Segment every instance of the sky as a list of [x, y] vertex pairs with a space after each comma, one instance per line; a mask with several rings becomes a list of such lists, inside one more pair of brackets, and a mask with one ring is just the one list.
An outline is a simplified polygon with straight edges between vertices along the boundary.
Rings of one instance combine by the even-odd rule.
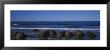
[[100, 21], [100, 10], [11, 10], [11, 21]]

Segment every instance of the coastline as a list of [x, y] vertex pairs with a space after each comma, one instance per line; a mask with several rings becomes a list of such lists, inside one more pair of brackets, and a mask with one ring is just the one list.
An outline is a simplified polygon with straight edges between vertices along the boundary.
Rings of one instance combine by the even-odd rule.
[[10, 28], [13, 29], [40, 29], [53, 30], [100, 30], [100, 27], [99, 29], [97, 28], [19, 28], [15, 27], [17, 28]]

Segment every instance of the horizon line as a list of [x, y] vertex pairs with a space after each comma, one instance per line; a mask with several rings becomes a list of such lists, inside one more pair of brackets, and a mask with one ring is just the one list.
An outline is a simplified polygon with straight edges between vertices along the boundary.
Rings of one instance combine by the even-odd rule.
[[[42, 22], [40, 21], [10, 21], [13, 22]], [[43, 20], [43, 22], [44, 22], [44, 21]], [[53, 22], [53, 21], [52, 20], [52, 22]]]

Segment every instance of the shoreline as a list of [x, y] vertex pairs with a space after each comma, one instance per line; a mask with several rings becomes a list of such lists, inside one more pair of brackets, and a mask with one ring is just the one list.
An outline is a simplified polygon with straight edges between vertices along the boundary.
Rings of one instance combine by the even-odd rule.
[[53, 30], [101, 30], [98, 28], [10, 28], [13, 29], [40, 29]]

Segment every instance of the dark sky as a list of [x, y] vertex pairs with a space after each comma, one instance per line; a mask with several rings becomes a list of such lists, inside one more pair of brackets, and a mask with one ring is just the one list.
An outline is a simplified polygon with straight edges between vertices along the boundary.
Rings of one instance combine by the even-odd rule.
[[100, 19], [100, 11], [98, 10], [12, 10], [11, 13], [11, 21], [99, 21]]

